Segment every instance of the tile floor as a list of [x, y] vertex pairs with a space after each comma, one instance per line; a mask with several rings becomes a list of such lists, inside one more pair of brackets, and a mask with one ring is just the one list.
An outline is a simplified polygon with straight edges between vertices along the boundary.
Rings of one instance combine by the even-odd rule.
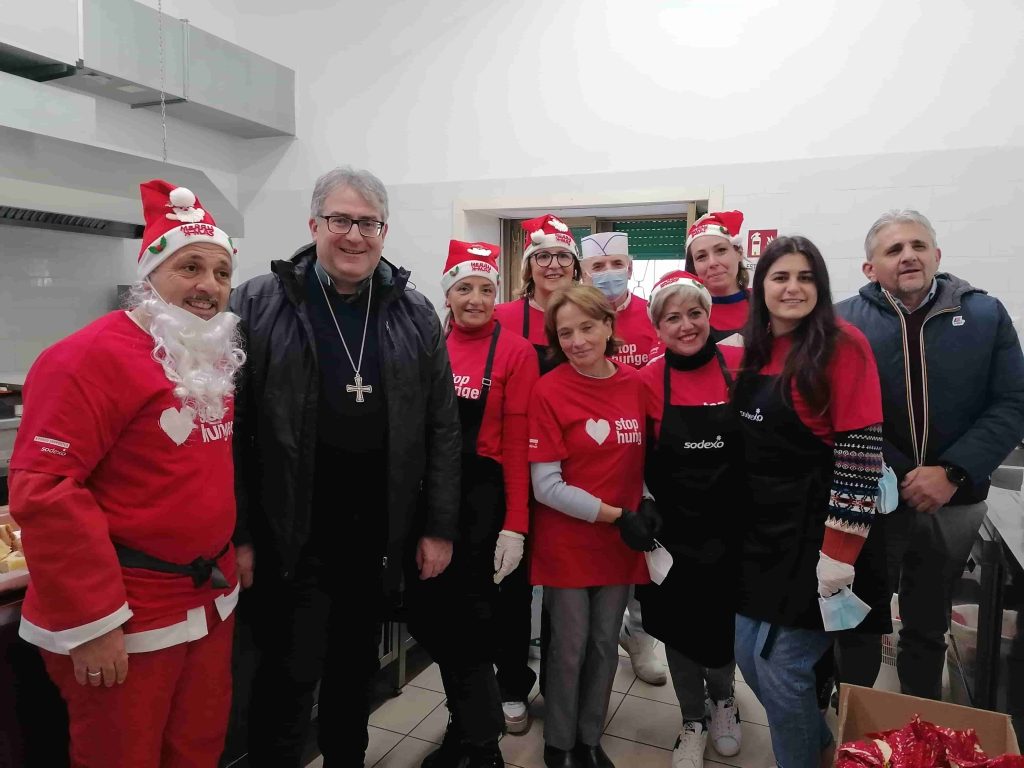
[[[671, 752], [682, 721], [670, 682], [661, 688], [648, 685], [634, 677], [627, 655], [620, 650], [619, 668], [614, 684], [602, 746], [619, 768], [671, 768]], [[425, 756], [435, 749], [442, 739], [447, 722], [444, 693], [437, 667], [434, 663], [410, 681], [400, 695], [383, 703], [371, 716], [366, 764], [378, 768], [417, 768]], [[741, 712], [744, 741], [741, 753], [733, 758], [720, 757], [709, 744], [705, 762], [707, 767], [766, 768], [774, 763], [765, 712], [737, 672], [737, 695]], [[526, 734], [505, 736], [500, 743], [506, 765], [514, 768], [542, 768], [544, 702], [535, 685], [531, 706], [532, 725]], [[322, 761], [319, 757], [307, 768], [320, 768]], [[664, 659], [664, 648], [659, 642], [657, 651]]]

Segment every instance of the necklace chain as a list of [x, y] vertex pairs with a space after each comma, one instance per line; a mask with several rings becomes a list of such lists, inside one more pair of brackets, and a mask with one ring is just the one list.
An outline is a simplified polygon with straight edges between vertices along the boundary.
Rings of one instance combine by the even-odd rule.
[[373, 283], [372, 276], [369, 284], [366, 314], [364, 322], [364, 326], [359, 354], [358, 365], [353, 359], [346, 342], [342, 333], [329, 299], [323, 282], [316, 273], [314, 276], [320, 285], [329, 311], [344, 349], [356, 376], [361, 378], [360, 370], [362, 364], [369, 317], [372, 301], [372, 295]]

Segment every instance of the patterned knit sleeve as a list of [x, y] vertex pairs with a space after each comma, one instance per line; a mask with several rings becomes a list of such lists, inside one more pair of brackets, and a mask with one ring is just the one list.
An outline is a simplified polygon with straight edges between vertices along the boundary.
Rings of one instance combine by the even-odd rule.
[[835, 435], [834, 448], [834, 467], [831, 493], [822, 552], [834, 559], [853, 564], [857, 558], [870, 529], [875, 513], [876, 497], [882, 470], [882, 424], [874, 425]]

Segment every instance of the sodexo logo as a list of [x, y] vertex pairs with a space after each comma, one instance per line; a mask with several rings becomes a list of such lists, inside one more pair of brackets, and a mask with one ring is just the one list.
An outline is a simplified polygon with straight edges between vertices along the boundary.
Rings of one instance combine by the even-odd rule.
[[742, 410], [740, 412], [741, 416], [746, 419], [751, 421], [758, 422], [763, 422], [764, 418], [760, 411], [760, 408], [756, 408], [754, 413], [750, 413], [746, 411]]
[[717, 435], [714, 441], [710, 440], [705, 440], [698, 442], [684, 442], [684, 449], [706, 450], [723, 448], [725, 444], [720, 435]]

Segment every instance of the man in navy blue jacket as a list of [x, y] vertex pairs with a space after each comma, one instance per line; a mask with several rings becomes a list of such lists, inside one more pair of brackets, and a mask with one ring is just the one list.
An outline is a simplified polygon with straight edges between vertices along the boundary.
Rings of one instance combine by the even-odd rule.
[[[865, 241], [864, 272], [870, 282], [857, 295], [836, 305], [839, 314], [866, 334], [876, 357], [883, 395], [884, 459], [900, 479], [900, 508], [883, 520], [891, 585], [898, 586], [902, 624], [897, 665], [902, 692], [939, 700], [953, 588], [960, 576], [985, 512], [990, 475], [1024, 436], [1024, 362], [1020, 342], [1007, 311], [997, 299], [953, 275], [938, 272], [941, 256], [931, 222], [914, 210], [884, 213], [870, 228]], [[837, 644], [839, 675], [846, 682], [872, 686], [880, 665], [880, 637], [846, 633]]]

